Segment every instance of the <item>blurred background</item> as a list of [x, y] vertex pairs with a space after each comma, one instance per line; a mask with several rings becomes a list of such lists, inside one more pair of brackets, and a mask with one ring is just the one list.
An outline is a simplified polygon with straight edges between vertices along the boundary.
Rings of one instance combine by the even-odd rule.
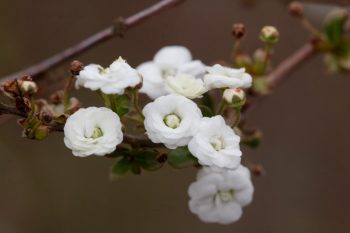
[[[114, 161], [110, 159], [97, 157], [77, 158], [63, 145], [63, 134], [56, 133], [44, 141], [40, 142], [23, 139], [15, 118], [11, 118], [0, 124], [0, 233], [65, 233], [82, 232], [86, 233], [139, 232], [150, 233], [167, 232], [172, 233], [199, 232], [290, 233], [300, 232], [337, 233], [350, 233], [350, 183], [348, 179], [350, 172], [349, 142], [350, 132], [349, 75], [328, 75], [322, 60], [322, 56], [318, 56], [300, 67], [249, 115], [248, 123], [261, 129], [264, 134], [261, 146], [256, 150], [245, 150], [245, 155], [255, 162], [263, 163], [267, 175], [253, 179], [255, 190], [253, 203], [244, 209], [243, 217], [239, 222], [226, 226], [202, 223], [188, 209], [187, 187], [195, 179], [196, 169], [174, 170], [168, 166], [155, 173], [145, 172], [140, 176], [129, 175], [114, 181], [109, 180], [109, 170]], [[280, 30], [281, 38], [275, 49], [274, 64], [293, 52], [309, 38], [309, 33], [305, 31], [297, 20], [288, 15], [287, 7], [289, 1], [275, 0], [216, 0], [189, 0], [180, 6], [165, 12], [129, 31], [124, 39], [114, 38], [75, 58], [87, 64], [91, 62], [107, 65], [121, 54], [133, 66], [150, 59], [157, 50], [166, 45], [179, 44], [189, 47], [195, 58], [207, 63], [223, 59], [229, 59], [233, 41], [230, 33], [232, 23], [244, 22], [248, 32], [242, 46], [251, 53], [261, 44], [258, 37], [261, 26], [274, 25]], [[110, 0], [40, 1], [4, 0], [2, 4], [0, 18], [0, 77], [35, 63], [71, 45], [109, 25], [118, 16], [128, 16], [157, 1], [155, 0]], [[76, 95], [82, 99], [85, 106], [102, 104], [94, 93], [82, 91]], [[59, 80], [51, 81], [52, 87], [42, 86], [41, 90], [48, 94], [50, 88], [60, 88]], [[338, 1], [329, 0], [312, 2], [334, 3]], [[65, 71], [68, 63], [60, 67]]]

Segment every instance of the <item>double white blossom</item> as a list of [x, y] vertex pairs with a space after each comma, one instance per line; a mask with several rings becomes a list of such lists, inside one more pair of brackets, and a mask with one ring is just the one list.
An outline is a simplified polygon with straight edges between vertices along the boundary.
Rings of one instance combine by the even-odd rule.
[[137, 71], [131, 67], [127, 62], [120, 57], [115, 61], [107, 68], [103, 68], [102, 66], [94, 64], [90, 64], [80, 71], [79, 75], [77, 76], [76, 87], [82, 86], [86, 88], [90, 89], [94, 91], [99, 90], [106, 94], [124, 94], [124, 90], [129, 87], [134, 87], [141, 82], [141, 78]]
[[70, 148], [75, 156], [84, 157], [91, 155], [95, 155], [102, 156], [111, 153], [115, 150], [117, 145], [121, 143], [123, 139], [123, 135], [121, 129], [122, 126], [118, 115], [109, 109], [104, 107], [98, 108], [94, 107], [90, 107], [85, 109], [80, 109], [69, 117], [66, 122], [64, 129], [64, 142], [67, 147]]
[[222, 168], [235, 168], [240, 165], [241, 157], [242, 153], [239, 146], [240, 137], [236, 135], [232, 128], [226, 125], [224, 118], [221, 116], [217, 116], [210, 118], [204, 117], [202, 120], [198, 130], [194, 136], [188, 144], [188, 148], [192, 155], [198, 158], [200, 165], [215, 166]]
[[198, 79], [193, 76], [194, 75], [184, 74], [179, 74], [175, 76], [171, 76], [167, 77], [165, 81], [166, 85], [166, 90], [167, 90], [171, 93], [173, 93], [181, 95], [186, 97], [190, 99], [194, 99], [202, 96], [207, 90], [202, 79]]
[[242, 207], [243, 207], [251, 203], [253, 196], [254, 188], [250, 179], [250, 171], [245, 167], [240, 165], [237, 169], [233, 170], [222, 169], [220, 170], [207, 167], [202, 168], [198, 173], [197, 180], [189, 186], [188, 193], [190, 197], [189, 206], [190, 210], [199, 217], [202, 221], [210, 223], [229, 224], [239, 220], [242, 214]]
[[211, 67], [207, 67], [207, 72], [209, 73], [204, 76], [204, 81], [208, 89], [223, 88], [249, 88], [252, 84], [252, 77], [247, 73], [246, 73], [244, 68], [237, 69], [226, 67], [224, 67], [218, 64], [215, 65]]
[[186, 146], [192, 137], [197, 132], [197, 127], [202, 117], [201, 111], [194, 102], [182, 96], [174, 94], [160, 97], [145, 106], [143, 110], [143, 113], [145, 117], [144, 124], [147, 134], [151, 141], [155, 143], [163, 143], [167, 148], [174, 149], [180, 146]]
[[[149, 61], [144, 63], [137, 67], [138, 72], [142, 75], [143, 79], [143, 85], [139, 92], [147, 94], [150, 98], [154, 99], [161, 96], [171, 93], [177, 93], [181, 95], [184, 92], [177, 92], [178, 88], [173, 88], [174, 85], [169, 85], [167, 88], [165, 80], [168, 77], [175, 77], [181, 74], [190, 75], [194, 78], [200, 78], [204, 75], [205, 71], [205, 66], [201, 61], [197, 60], [192, 60], [192, 56], [189, 50], [182, 46], [166, 46], [158, 51], [154, 56], [153, 61]], [[189, 90], [197, 91], [196, 87]], [[192, 95], [198, 95], [190, 93]], [[189, 91], [185, 92], [188, 93]]]

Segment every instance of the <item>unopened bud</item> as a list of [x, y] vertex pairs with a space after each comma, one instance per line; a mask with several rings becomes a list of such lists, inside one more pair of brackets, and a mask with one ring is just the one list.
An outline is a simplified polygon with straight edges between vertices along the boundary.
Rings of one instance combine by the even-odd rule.
[[289, 3], [289, 11], [291, 15], [298, 17], [302, 16], [304, 12], [304, 5], [301, 3], [297, 1], [296, 1]]
[[245, 34], [245, 28], [244, 24], [241, 23], [237, 23], [232, 25], [232, 35], [237, 39], [241, 39]]
[[275, 27], [271, 26], [266, 26], [264, 27], [263, 27], [260, 33], [260, 38], [262, 41], [266, 43], [273, 44], [277, 43], [279, 39], [279, 33], [277, 29]]
[[35, 130], [34, 136], [35, 138], [33, 139], [41, 140], [47, 137], [49, 133], [49, 130], [47, 126], [42, 125], [40, 126]]
[[258, 49], [254, 52], [253, 57], [254, 61], [257, 62], [261, 63], [265, 62], [267, 54], [265, 50], [260, 48]]
[[49, 113], [45, 111], [43, 111], [41, 115], [41, 118], [42, 122], [47, 123], [47, 124], [51, 122], [52, 122], [53, 118], [53, 116]]
[[31, 81], [23, 81], [21, 82], [20, 83], [20, 87], [22, 94], [26, 94], [31, 95], [35, 94], [38, 90], [38, 87], [35, 82]]
[[265, 173], [264, 167], [260, 164], [256, 164], [251, 167], [251, 172], [254, 174], [252, 175], [259, 176], [264, 175]]
[[251, 65], [252, 64], [252, 60], [250, 56], [248, 54], [244, 53], [241, 53], [237, 54], [235, 58], [235, 62], [238, 67], [246, 67]]
[[57, 91], [55, 93], [51, 94], [49, 98], [51, 102], [55, 105], [61, 104], [63, 100], [63, 98], [64, 92], [61, 90]]
[[223, 94], [223, 97], [226, 102], [230, 105], [237, 107], [238, 107], [242, 106], [245, 102], [245, 93], [242, 89], [238, 88], [234, 88], [236, 89], [226, 89]]
[[24, 97], [19, 97], [19, 96], [15, 98], [15, 105], [17, 109], [21, 112], [26, 113], [30, 112], [32, 110], [31, 106], [31, 102], [28, 98]]
[[74, 76], [79, 75], [80, 72], [84, 67], [83, 63], [77, 60], [75, 60], [71, 63], [70, 67], [70, 71]]

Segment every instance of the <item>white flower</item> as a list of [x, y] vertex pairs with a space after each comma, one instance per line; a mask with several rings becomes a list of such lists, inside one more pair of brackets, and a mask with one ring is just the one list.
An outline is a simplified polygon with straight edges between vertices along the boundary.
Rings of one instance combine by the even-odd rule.
[[142, 87], [139, 91], [148, 95], [151, 99], [155, 99], [160, 96], [162, 96], [168, 94], [168, 90], [165, 90], [164, 82], [161, 69], [152, 62], [147, 62], [143, 63], [137, 67], [137, 71], [141, 74], [143, 79], [143, 83]]
[[141, 82], [141, 78], [137, 71], [128, 65], [125, 60], [120, 57], [115, 61], [107, 68], [103, 68], [102, 66], [94, 64], [90, 64], [83, 69], [76, 78], [77, 78], [76, 87], [82, 86], [90, 89], [94, 91], [100, 89], [103, 93], [108, 94], [124, 94], [124, 90], [129, 87], [134, 87]]
[[98, 108], [94, 107], [90, 107], [85, 109], [80, 109], [68, 118], [64, 128], [64, 142], [67, 147], [70, 148], [75, 156], [84, 157], [91, 155], [95, 155], [102, 156], [111, 153], [115, 150], [117, 145], [121, 143], [123, 139], [123, 135], [121, 129], [121, 123], [118, 115], [109, 109], [104, 107]]
[[185, 47], [181, 46], [168, 46], [161, 48], [155, 55], [153, 60], [161, 69], [168, 70], [175, 70], [180, 66], [189, 62], [192, 60], [192, 56], [190, 51]]
[[174, 94], [160, 97], [155, 100], [155, 101], [148, 104], [144, 107], [143, 112], [145, 119], [144, 123], [147, 135], [153, 143], [163, 143], [168, 149], [174, 149], [178, 147], [187, 145], [190, 140], [196, 131], [202, 115], [200, 110], [194, 102], [182, 96]]
[[247, 73], [246, 73], [244, 68], [236, 69], [221, 66], [221, 65], [217, 64], [211, 67], [207, 67], [207, 72], [209, 73], [204, 76], [204, 81], [208, 89], [221, 88], [249, 88], [252, 84], [252, 77]]
[[169, 76], [165, 79], [166, 87], [166, 88], [169, 92], [178, 94], [186, 97], [190, 99], [201, 97], [207, 90], [205, 86], [203, 81], [200, 79], [196, 79], [193, 75], [185, 74], [179, 74], [175, 76]]
[[198, 158], [200, 164], [205, 165], [212, 166], [216, 166], [222, 168], [236, 168], [240, 164], [242, 152], [241, 152], [239, 144], [240, 140], [239, 136], [236, 135], [232, 128], [226, 125], [225, 121], [222, 116], [214, 116], [216, 117], [208, 118], [206, 117], [202, 119], [201, 123], [197, 132], [188, 144], [188, 148], [192, 155]]
[[196, 78], [202, 78], [205, 72], [205, 66], [201, 61], [197, 60], [192, 60], [192, 56], [189, 50], [182, 46], [166, 46], [159, 50], [155, 55], [153, 61], [149, 61], [144, 63], [137, 67], [138, 72], [142, 75], [143, 79], [143, 85], [139, 92], [147, 94], [152, 99], [171, 93], [166, 89], [164, 80], [169, 76], [175, 76], [179, 74], [183, 74], [192, 75]]
[[250, 179], [250, 171], [245, 167], [241, 165], [236, 169], [232, 170], [224, 169], [220, 170], [207, 167], [202, 168], [198, 173], [196, 182], [192, 183], [189, 187], [188, 193], [190, 197], [189, 206], [191, 212], [197, 215], [202, 221], [210, 223], [229, 224], [239, 220], [242, 214], [242, 207], [243, 207], [251, 203], [253, 196], [254, 188]]

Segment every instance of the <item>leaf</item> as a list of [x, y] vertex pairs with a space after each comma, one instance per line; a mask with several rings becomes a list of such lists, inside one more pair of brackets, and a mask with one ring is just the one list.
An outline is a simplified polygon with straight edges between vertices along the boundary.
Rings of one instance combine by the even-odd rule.
[[213, 111], [213, 110], [208, 107], [204, 105], [198, 105], [204, 117], [211, 117], [215, 115]]
[[241, 140], [241, 145], [243, 145], [254, 149], [258, 147], [260, 144], [262, 136], [262, 133], [260, 131], [256, 130], [253, 130], [249, 132], [244, 132], [243, 130], [243, 134]]
[[188, 147], [180, 147], [176, 149], [171, 151], [168, 155], [168, 161], [169, 165], [175, 168], [185, 168], [191, 166], [192, 166], [198, 163], [198, 160], [191, 154], [187, 148]]
[[158, 161], [157, 158], [157, 153], [153, 151], [149, 151], [145, 150], [143, 151], [133, 152], [132, 155], [133, 153], [134, 162], [138, 165], [145, 170], [149, 171], [153, 171], [157, 170], [162, 167], [163, 164]]
[[141, 173], [141, 169], [139, 165], [135, 163], [132, 163], [131, 169], [132, 173], [136, 175], [140, 175]]
[[329, 42], [334, 46], [338, 45], [341, 41], [343, 36], [344, 30], [344, 26], [347, 20], [348, 16], [347, 12], [346, 11], [342, 9], [338, 9], [331, 12], [327, 18], [324, 25], [324, 30], [326, 35]]
[[121, 148], [117, 147], [115, 151], [110, 154], [106, 155], [106, 157], [111, 158], [115, 158], [123, 156], [128, 156], [129, 154], [129, 150], [125, 148]]
[[117, 177], [123, 176], [124, 175], [131, 169], [132, 163], [128, 157], [123, 157], [123, 158], [119, 160], [113, 165], [112, 170], [112, 176]]
[[116, 110], [117, 114], [121, 117], [129, 112], [129, 101], [127, 96], [125, 95], [117, 95], [115, 98]]
[[201, 104], [205, 106], [206, 106], [213, 111], [214, 111], [214, 103], [212, 97], [208, 94], [210, 93], [205, 93], [201, 99]]

